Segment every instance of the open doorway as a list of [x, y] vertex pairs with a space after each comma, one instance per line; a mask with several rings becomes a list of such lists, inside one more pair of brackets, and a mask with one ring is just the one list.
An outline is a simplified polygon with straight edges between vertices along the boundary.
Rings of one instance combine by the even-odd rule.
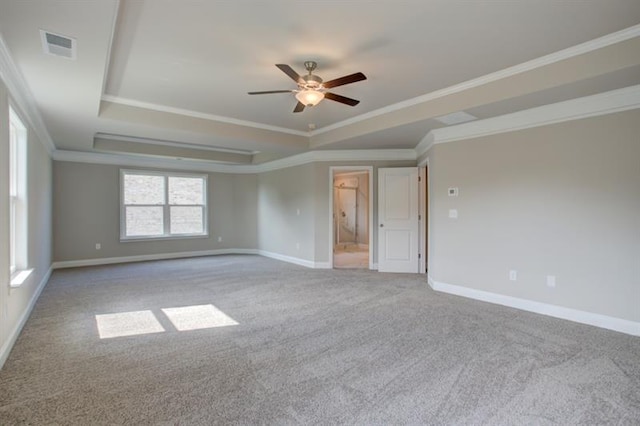
[[331, 234], [331, 256], [333, 268], [350, 269], [371, 269], [371, 260], [372, 243], [371, 245], [372, 224], [371, 189], [372, 171], [370, 167], [362, 168], [351, 168], [331, 167]]

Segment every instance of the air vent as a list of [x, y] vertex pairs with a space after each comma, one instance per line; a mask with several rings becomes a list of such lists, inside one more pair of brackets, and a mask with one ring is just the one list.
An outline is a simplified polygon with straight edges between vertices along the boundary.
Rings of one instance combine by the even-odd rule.
[[436, 117], [435, 119], [447, 125], [453, 125], [475, 120], [478, 118], [463, 111], [458, 111], [460, 112], [456, 112], [440, 117]]
[[44, 52], [51, 55], [72, 59], [76, 59], [76, 40], [66, 36], [42, 30], [40, 30], [41, 39]]

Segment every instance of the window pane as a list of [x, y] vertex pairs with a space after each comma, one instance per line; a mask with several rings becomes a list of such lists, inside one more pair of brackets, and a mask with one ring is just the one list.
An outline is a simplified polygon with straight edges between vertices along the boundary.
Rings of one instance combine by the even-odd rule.
[[203, 207], [184, 207], [172, 206], [170, 209], [170, 234], [200, 234], [204, 232], [203, 225]]
[[204, 205], [204, 195], [203, 191], [204, 185], [204, 180], [201, 178], [175, 177], [169, 177], [169, 204], [177, 205]]
[[164, 176], [141, 175], [133, 174], [126, 174], [124, 177], [124, 204], [144, 204], [148, 205], [150, 204], [157, 205], [164, 204], [165, 200], [164, 181]]
[[126, 236], [150, 236], [161, 235], [164, 233], [163, 224], [163, 207], [156, 207], [152, 206], [138, 207], [126, 206]]

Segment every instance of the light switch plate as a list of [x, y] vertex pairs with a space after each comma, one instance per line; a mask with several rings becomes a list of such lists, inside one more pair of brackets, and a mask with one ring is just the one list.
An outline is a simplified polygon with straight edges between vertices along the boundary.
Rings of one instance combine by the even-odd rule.
[[453, 218], [454, 219], [458, 218], [458, 213], [457, 209], [450, 209], [449, 212], [449, 218]]
[[459, 193], [459, 191], [457, 187], [452, 187], [448, 188], [448, 196], [453, 197], [457, 197]]

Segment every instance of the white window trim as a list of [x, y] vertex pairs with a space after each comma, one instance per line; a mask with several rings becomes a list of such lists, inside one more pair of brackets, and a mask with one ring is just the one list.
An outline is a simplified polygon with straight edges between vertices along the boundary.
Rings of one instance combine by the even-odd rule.
[[10, 179], [9, 197], [10, 211], [10, 229], [9, 254], [10, 283], [11, 287], [19, 287], [32, 272], [28, 269], [28, 224], [27, 161], [27, 140], [28, 134], [24, 121], [10, 104], [9, 108], [10, 143]]
[[[208, 225], [208, 174], [172, 172], [168, 172], [155, 170], [146, 170], [120, 169], [120, 242], [163, 240], [205, 238], [209, 238]], [[160, 176], [165, 178], [165, 183], [164, 187], [165, 195], [165, 203], [162, 205], [163, 209], [163, 223], [164, 231], [163, 235], [135, 236], [126, 236], [126, 217], [124, 199], [124, 176], [129, 174], [152, 176]], [[198, 178], [203, 179], [204, 184], [203, 195], [203, 205], [169, 205], [168, 182], [168, 177], [177, 177]], [[170, 213], [169, 211], [171, 206], [185, 206], [183, 207], [195, 206], [203, 208], [203, 232], [192, 234], [170, 234]], [[153, 205], [156, 207], [161, 205]]]

